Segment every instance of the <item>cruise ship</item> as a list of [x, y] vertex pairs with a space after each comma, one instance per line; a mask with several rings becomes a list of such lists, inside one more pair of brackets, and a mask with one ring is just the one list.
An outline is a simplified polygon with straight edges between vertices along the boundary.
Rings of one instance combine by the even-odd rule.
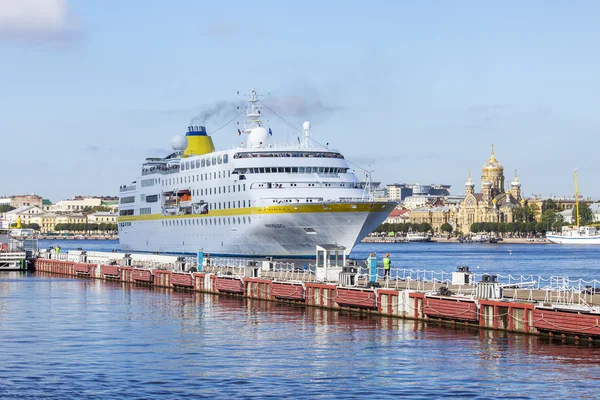
[[397, 203], [374, 201], [368, 178], [366, 183], [361, 182], [342, 154], [311, 139], [310, 122], [305, 122], [296, 143], [276, 143], [271, 129], [263, 122], [264, 106], [256, 92], [252, 89], [245, 112], [245, 121], [238, 133], [245, 136], [245, 142], [229, 150], [216, 151], [211, 138], [203, 126], [190, 126], [185, 136], [175, 136], [171, 142], [174, 152], [163, 158], [148, 158], [142, 166], [141, 175], [133, 182], [120, 187], [118, 224], [121, 251], [192, 253], [201, 251], [214, 255], [231, 256], [314, 257], [316, 244], [340, 244], [350, 252], [355, 245], [385, 220]]

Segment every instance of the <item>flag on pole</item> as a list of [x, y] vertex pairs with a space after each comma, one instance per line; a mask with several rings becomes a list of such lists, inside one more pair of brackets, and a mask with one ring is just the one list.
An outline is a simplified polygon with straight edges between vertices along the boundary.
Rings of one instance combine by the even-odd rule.
[[238, 129], [238, 135], [241, 135], [242, 133], [240, 129]]
[[270, 136], [272, 136], [272, 132], [271, 128], [269, 128], [269, 132], [268, 130]]

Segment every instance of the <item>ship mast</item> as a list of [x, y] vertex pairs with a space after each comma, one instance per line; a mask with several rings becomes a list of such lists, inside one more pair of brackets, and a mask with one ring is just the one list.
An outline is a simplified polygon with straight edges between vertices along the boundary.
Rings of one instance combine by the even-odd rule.
[[249, 134], [254, 128], [262, 126], [262, 107], [258, 106], [259, 101], [259, 97], [255, 89], [252, 89], [250, 95], [247, 99], [248, 103], [245, 116], [245, 120], [243, 128], [243, 133]]
[[578, 184], [577, 173], [577, 169], [575, 169], [574, 172], [575, 192], [576, 220], [577, 227], [581, 226], [580, 225], [579, 205], [578, 200]]

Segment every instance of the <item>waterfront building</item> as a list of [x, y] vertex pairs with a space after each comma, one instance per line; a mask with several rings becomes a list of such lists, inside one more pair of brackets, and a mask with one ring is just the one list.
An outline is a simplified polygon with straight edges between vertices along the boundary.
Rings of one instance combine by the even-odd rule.
[[40, 228], [40, 232], [45, 233], [50, 232], [54, 232], [56, 223], [57, 214], [53, 213], [41, 213], [31, 217], [31, 224], [38, 224]]
[[409, 196], [404, 199], [402, 203], [402, 206], [407, 209], [412, 210], [423, 207], [433, 206], [440, 198], [439, 196], [425, 195], [419, 196]]
[[[574, 196], [555, 196], [545, 197], [537, 196], [527, 200], [528, 204], [535, 203], [537, 206], [536, 219], [538, 222], [541, 220], [542, 208], [544, 202], [548, 200], [552, 200], [560, 211], [567, 211], [572, 210], [575, 206], [576, 202]], [[586, 204], [590, 206], [590, 208], [593, 203], [593, 199], [580, 196], [579, 199], [579, 204]], [[567, 215], [568, 213], [563, 214]]]
[[17, 220], [20, 218], [23, 225], [31, 224], [31, 218], [37, 215], [45, 212], [38, 206], [22, 206], [15, 209], [4, 213], [3, 220], [3, 227], [7, 228], [17, 223]]
[[428, 184], [428, 185], [416, 183], [412, 184], [400, 183], [395, 183], [387, 186], [387, 198], [392, 201], [402, 202], [409, 197], [414, 196], [418, 197], [427, 196], [440, 197], [449, 196], [451, 185], [439, 184]]
[[69, 200], [62, 200], [56, 203], [53, 209], [56, 212], [65, 212], [69, 213], [72, 212], [83, 211], [87, 208], [99, 207], [103, 206], [108, 207], [113, 211], [116, 211], [118, 207], [118, 197], [102, 196], [97, 197], [91, 196], [75, 196]]
[[44, 199], [40, 196], [31, 194], [33, 195], [15, 195], [7, 197], [0, 199], [0, 204], [9, 205], [15, 208], [20, 208], [26, 206], [36, 206], [41, 208], [43, 204]]
[[54, 205], [53, 204], [49, 199], [43, 199], [42, 202], [42, 204], [40, 208], [45, 211], [50, 211], [52, 210]]
[[466, 195], [459, 208], [457, 215], [457, 228], [464, 233], [469, 232], [470, 228], [473, 223], [490, 222], [513, 222], [513, 211], [515, 207], [525, 206], [526, 202], [521, 195], [521, 184], [515, 170], [515, 175], [509, 189], [504, 187], [504, 168], [500, 162], [496, 159], [493, 146], [491, 156], [487, 162], [481, 167], [481, 193], [475, 193], [475, 184], [472, 180], [470, 172], [468, 180], [465, 184]]
[[433, 232], [441, 232], [441, 226], [446, 223], [451, 223], [451, 219], [453, 214], [453, 208], [449, 206], [435, 206], [433, 207], [423, 207], [411, 210], [410, 215], [409, 222], [415, 224], [428, 223], [432, 228]]
[[384, 223], [393, 224], [401, 224], [409, 222], [410, 212], [410, 210], [406, 209], [401, 209], [397, 208], [393, 210], [392, 211], [387, 218]]
[[412, 195], [412, 186], [407, 184], [401, 184], [395, 183], [393, 184], [387, 185], [387, 198], [391, 201], [401, 202], [403, 200], [407, 197]]
[[91, 214], [87, 215], [87, 223], [94, 223], [101, 224], [99, 223], [112, 224], [116, 224], [117, 222], [118, 215], [117, 213], [107, 212], [98, 212]]
[[55, 219], [56, 224], [82, 224], [87, 223], [87, 219], [85, 215], [81, 213], [71, 213], [69, 214], [60, 214], [56, 216], [56, 221]]

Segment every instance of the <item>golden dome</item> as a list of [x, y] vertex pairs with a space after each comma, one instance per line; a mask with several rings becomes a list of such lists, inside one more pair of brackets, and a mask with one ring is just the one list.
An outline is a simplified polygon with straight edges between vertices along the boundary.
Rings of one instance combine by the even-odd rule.
[[485, 172], [501, 172], [503, 171], [503, 167], [501, 163], [495, 158], [494, 147], [494, 145], [492, 145], [492, 152], [490, 157], [486, 163], [482, 166], [482, 171]]

